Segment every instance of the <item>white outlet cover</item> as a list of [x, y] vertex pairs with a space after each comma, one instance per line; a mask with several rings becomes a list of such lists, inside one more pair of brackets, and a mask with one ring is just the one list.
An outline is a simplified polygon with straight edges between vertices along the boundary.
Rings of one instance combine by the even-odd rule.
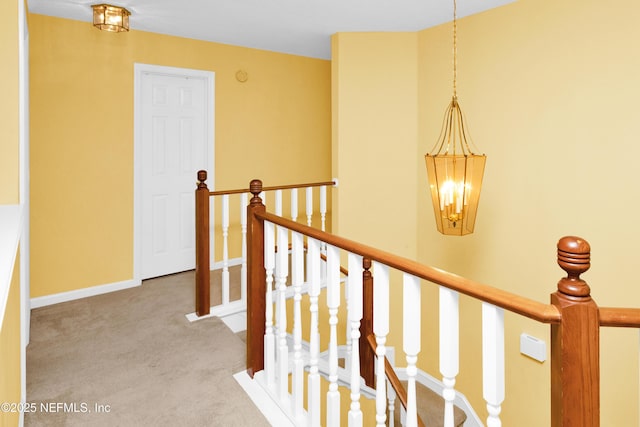
[[546, 342], [544, 341], [524, 333], [522, 333], [520, 337], [520, 349], [521, 353], [536, 360], [543, 363], [546, 359]]

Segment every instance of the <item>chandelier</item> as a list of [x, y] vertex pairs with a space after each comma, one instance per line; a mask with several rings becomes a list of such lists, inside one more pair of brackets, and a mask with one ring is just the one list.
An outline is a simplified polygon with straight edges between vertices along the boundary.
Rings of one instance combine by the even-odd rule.
[[457, 94], [457, 6], [454, 0], [453, 23], [453, 96], [445, 112], [440, 137], [432, 150], [425, 155], [426, 165], [436, 223], [438, 231], [446, 235], [464, 235], [472, 233], [474, 229], [486, 158], [485, 154], [476, 154], [473, 150], [474, 146], [465, 122], [465, 118], [458, 101]]

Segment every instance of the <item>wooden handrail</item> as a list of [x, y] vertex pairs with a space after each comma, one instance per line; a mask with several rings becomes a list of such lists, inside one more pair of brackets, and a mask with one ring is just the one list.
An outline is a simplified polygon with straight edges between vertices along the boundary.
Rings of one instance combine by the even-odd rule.
[[234, 190], [225, 190], [213, 191], [209, 192], [209, 196], [231, 195], [235, 194], [239, 194], [248, 193], [248, 189], [238, 189]]
[[558, 309], [553, 305], [545, 304], [505, 291], [467, 279], [457, 275], [432, 267], [424, 265], [409, 259], [313, 228], [292, 221], [267, 212], [256, 214], [259, 219], [265, 220], [322, 241], [345, 250], [384, 264], [395, 269], [408, 273], [420, 278], [505, 309], [543, 323], [556, 324], [560, 322], [561, 318]]
[[640, 309], [636, 308], [619, 308], [599, 307], [599, 318], [600, 326], [611, 327], [623, 327], [640, 328]]
[[[197, 172], [197, 188], [195, 194], [195, 237], [196, 243], [195, 266], [195, 312], [198, 317], [210, 315], [210, 241], [209, 204], [211, 196], [238, 194], [247, 193], [251, 193], [251, 188], [231, 190], [215, 191], [209, 191], [206, 183], [207, 177], [207, 173], [204, 169]], [[327, 186], [334, 186], [338, 183], [334, 181], [323, 181], [317, 182], [284, 185], [268, 187], [260, 187], [262, 191], [266, 191]]]
[[[248, 313], [255, 313], [259, 318], [248, 321], [248, 351], [253, 355], [246, 361], [250, 374], [261, 370], [264, 353], [264, 316], [265, 272], [263, 263], [264, 243], [262, 238], [264, 220], [341, 249], [363, 257], [363, 278], [368, 272], [367, 264], [373, 261], [534, 320], [551, 325], [550, 349], [551, 399], [551, 427], [566, 427], [577, 425], [588, 427], [600, 427], [600, 404], [599, 335], [601, 326], [640, 327], [640, 309], [628, 308], [599, 308], [591, 296], [589, 285], [579, 277], [590, 268], [590, 248], [588, 243], [579, 237], [565, 236], [557, 244], [557, 264], [568, 274], [557, 283], [557, 291], [551, 294], [550, 304], [545, 304], [486, 285], [350, 240], [266, 212], [259, 195], [263, 190], [260, 181], [256, 180], [251, 183], [252, 200], [248, 208], [249, 234], [255, 236], [256, 244], [251, 246], [252, 256], [248, 263], [251, 274], [249, 281], [258, 299], [256, 304], [248, 302]], [[406, 405], [406, 394], [389, 364], [385, 362], [385, 371], [401, 402]], [[487, 403], [498, 412], [490, 414], [488, 421], [497, 421], [504, 390], [497, 386], [496, 396], [487, 397]], [[362, 326], [374, 317], [362, 314], [361, 336], [367, 338], [359, 343], [367, 347], [367, 354], [372, 355], [371, 331], [364, 334]], [[373, 282], [373, 278], [367, 282], [363, 280], [363, 289]]]
[[[339, 268], [342, 275], [348, 276], [348, 269], [341, 265]], [[325, 254], [320, 254], [320, 258], [324, 261], [326, 262], [327, 258]], [[305, 252], [308, 248], [306, 243], [305, 242], [303, 246], [305, 250]], [[288, 245], [288, 249], [290, 250], [292, 249], [292, 245], [290, 242]], [[275, 250], [277, 253], [278, 249], [276, 246]]]
[[[292, 184], [276, 186], [267, 187], [263, 187], [261, 191], [269, 191], [290, 189], [299, 188], [315, 187], [326, 186], [335, 186], [337, 182], [333, 181], [325, 181], [321, 182], [317, 182], [298, 184]], [[209, 192], [209, 196], [213, 196], [226, 195], [248, 193], [251, 192], [249, 188], [243, 189], [227, 190], [213, 191]]]
[[[387, 358], [385, 358], [385, 374], [388, 379], [390, 384], [395, 391], [398, 398], [406, 411], [407, 405], [407, 392], [405, 389]], [[377, 345], [373, 334], [371, 334], [366, 337], [369, 347], [375, 356], [375, 350]], [[420, 417], [418, 415], [417, 419], [419, 427], [425, 427]]]
[[[339, 268], [341, 274], [345, 276], [348, 276], [348, 269], [341, 265]], [[320, 258], [324, 261], [325, 261], [326, 263], [327, 259], [326, 255], [322, 254], [320, 254]]]

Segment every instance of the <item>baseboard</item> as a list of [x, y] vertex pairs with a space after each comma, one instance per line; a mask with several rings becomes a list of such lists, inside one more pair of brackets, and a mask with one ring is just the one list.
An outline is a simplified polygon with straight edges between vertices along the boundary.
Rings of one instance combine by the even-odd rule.
[[[288, 417], [280, 408], [270, 395], [258, 382], [258, 378], [251, 379], [246, 370], [233, 375], [234, 378], [244, 390], [256, 406], [269, 422], [272, 426], [287, 427], [289, 426], [294, 427], [294, 425]], [[264, 373], [264, 370], [254, 374], [258, 377]]]
[[246, 311], [233, 314], [220, 318], [225, 324], [233, 333], [237, 333], [242, 331], [246, 331], [247, 318]]
[[[239, 266], [237, 265], [242, 265], [243, 261], [244, 260], [240, 257], [236, 257], [238, 258], [234, 258], [228, 259], [227, 264], [228, 267]], [[224, 267], [224, 261], [217, 261], [212, 263], [210, 269], [212, 270], [216, 270], [223, 269]]]
[[199, 320], [206, 319], [212, 317], [223, 317], [228, 316], [239, 313], [246, 312], [246, 303], [241, 300], [236, 300], [226, 304], [222, 304], [215, 306], [210, 306], [210, 314], [198, 317], [195, 312], [191, 313], [185, 315], [188, 320], [192, 322]]
[[140, 286], [142, 281], [138, 280], [132, 279], [130, 280], [124, 281], [90, 287], [86, 288], [33, 298], [30, 299], [32, 309], [89, 297]]

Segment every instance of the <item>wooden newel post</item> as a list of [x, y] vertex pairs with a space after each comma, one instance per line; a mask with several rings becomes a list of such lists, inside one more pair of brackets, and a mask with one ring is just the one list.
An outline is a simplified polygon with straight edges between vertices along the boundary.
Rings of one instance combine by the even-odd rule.
[[375, 354], [368, 343], [368, 336], [373, 334], [373, 278], [370, 269], [372, 264], [370, 259], [363, 257], [363, 316], [360, 328], [361, 337], [359, 342], [360, 364], [360, 368], [361, 376], [364, 380], [366, 385], [375, 389]]
[[196, 286], [195, 305], [195, 309], [197, 316], [202, 316], [210, 314], [210, 235], [209, 212], [209, 201], [210, 197], [209, 190], [206, 184], [207, 173], [204, 169], [197, 172], [197, 188], [195, 192], [195, 212], [196, 252], [195, 261], [196, 265], [195, 274]]
[[557, 244], [558, 264], [568, 275], [557, 283], [557, 291], [551, 295], [551, 303], [557, 307], [561, 314], [561, 323], [551, 326], [551, 427], [596, 427], [600, 426], [599, 395], [600, 386], [599, 371], [599, 321], [597, 304], [591, 299], [589, 286], [579, 276], [590, 268], [590, 245], [579, 237], [569, 236], [561, 238]]
[[247, 342], [246, 361], [247, 371], [252, 378], [255, 373], [264, 369], [264, 346], [266, 302], [266, 275], [264, 265], [264, 221], [255, 217], [255, 213], [264, 213], [266, 209], [259, 195], [262, 191], [262, 181], [253, 179], [250, 184], [250, 191], [253, 195], [247, 208], [247, 244], [248, 248], [247, 259]]

